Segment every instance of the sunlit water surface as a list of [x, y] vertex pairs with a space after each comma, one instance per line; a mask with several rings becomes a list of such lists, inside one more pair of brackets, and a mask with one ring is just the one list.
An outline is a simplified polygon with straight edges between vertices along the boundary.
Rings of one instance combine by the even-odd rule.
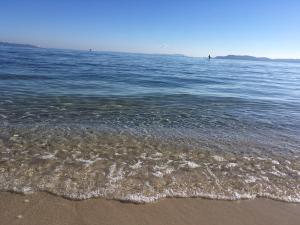
[[46, 191], [73, 199], [100, 197], [138, 202], [148, 202], [165, 197], [201, 197], [232, 200], [246, 198], [264, 197], [291, 202], [300, 202], [300, 64], [221, 60], [212, 60], [175, 56], [76, 51], [32, 48], [2, 47], [0, 49], [0, 190], [22, 192]]

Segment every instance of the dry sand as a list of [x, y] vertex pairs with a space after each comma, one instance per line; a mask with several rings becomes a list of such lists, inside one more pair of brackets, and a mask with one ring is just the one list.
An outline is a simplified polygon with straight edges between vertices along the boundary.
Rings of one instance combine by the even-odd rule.
[[300, 225], [300, 204], [293, 204], [264, 199], [236, 201], [235, 202], [199, 199], [194, 198], [176, 199], [166, 199], [153, 203], [140, 205], [129, 203], [123, 203], [118, 201], [101, 199], [94, 199], [82, 201], [73, 201], [65, 199], [45, 193], [40, 193], [28, 195], [23, 195], [4, 192], [0, 192], [0, 225], [13, 225], [17, 224], [30, 225], [113, 225], [187, 225], [195, 224], [212, 225], [276, 225]]

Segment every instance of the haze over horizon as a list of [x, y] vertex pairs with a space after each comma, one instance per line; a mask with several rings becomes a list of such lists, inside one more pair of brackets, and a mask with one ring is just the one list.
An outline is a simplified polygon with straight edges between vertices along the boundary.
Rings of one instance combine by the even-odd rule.
[[119, 0], [107, 1], [50, 1], [36, 2], [32, 0], [27, 0], [20, 2], [15, 0], [9, 1], [0, 1], [0, 41], [32, 44], [44, 47], [86, 50], [90, 48], [101, 51], [110, 51], [169, 54], [182, 54], [190, 56], [225, 55], [233, 54], [238, 55], [252, 55], [258, 57], [281, 58], [300, 58], [300, 30], [298, 26], [300, 22], [300, 2], [291, 0], [287, 1], [280, 0], [275, 2], [267, 0], [259, 1], [243, 2], [232, 0], [227, 1], [201, 2], [194, 0], [183, 2], [177, 0], [172, 2], [166, 1], [123, 1]]

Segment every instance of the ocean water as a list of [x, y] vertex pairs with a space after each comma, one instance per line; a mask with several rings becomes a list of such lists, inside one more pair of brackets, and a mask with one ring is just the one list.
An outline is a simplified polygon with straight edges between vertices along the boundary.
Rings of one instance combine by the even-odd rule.
[[300, 202], [300, 64], [228, 60], [213, 60], [176, 56], [77, 51], [34, 48], [8, 47], [1, 46], [0, 51], [0, 190], [28, 193], [45, 191], [72, 199], [83, 199], [98, 197], [143, 203], [166, 197], [199, 197], [234, 200], [263, 197], [292, 202]]

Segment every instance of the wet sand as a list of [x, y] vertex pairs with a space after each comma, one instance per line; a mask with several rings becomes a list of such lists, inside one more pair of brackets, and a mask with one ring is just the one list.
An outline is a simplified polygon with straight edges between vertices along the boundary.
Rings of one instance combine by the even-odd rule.
[[140, 205], [129, 203], [123, 203], [118, 201], [101, 199], [93, 199], [82, 201], [72, 201], [45, 193], [39, 193], [28, 195], [24, 195], [5, 192], [0, 192], [0, 224], [3, 225], [39, 225], [43, 224], [52, 225], [133, 225], [190, 225], [194, 224], [215, 225], [237, 225], [241, 224], [246, 225], [300, 225], [300, 204], [287, 203], [265, 199], [248, 200], [238, 201], [230, 201], [210, 200], [195, 198], [164, 199], [154, 203], [144, 204]]

